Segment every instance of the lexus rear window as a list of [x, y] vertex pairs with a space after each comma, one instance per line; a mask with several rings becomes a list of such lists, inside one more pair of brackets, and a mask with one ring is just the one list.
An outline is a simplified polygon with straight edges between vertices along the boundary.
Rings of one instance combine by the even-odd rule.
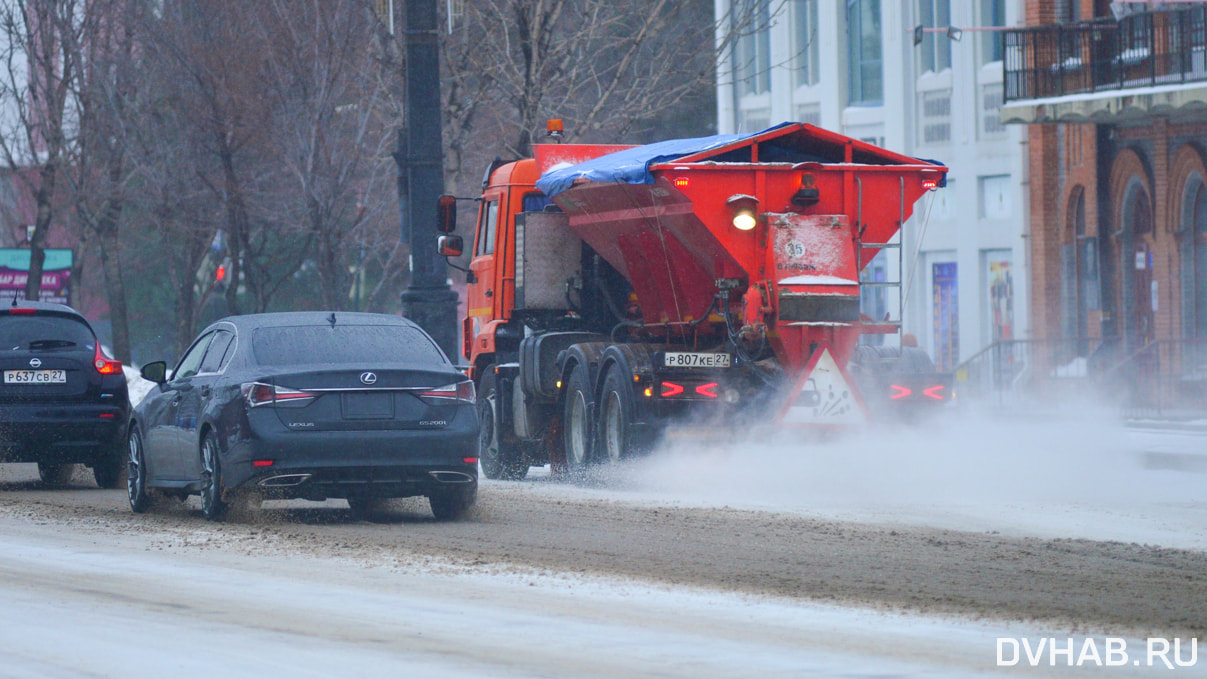
[[259, 365], [328, 364], [405, 363], [435, 365], [448, 365], [447, 360], [431, 340], [423, 332], [405, 326], [363, 325], [338, 325], [333, 328], [329, 326], [301, 326], [261, 328], [252, 333], [252, 353]]
[[90, 350], [95, 348], [95, 340], [89, 328], [81, 322], [67, 317], [36, 314], [22, 314], [18, 315], [0, 315], [0, 351], [21, 350], [47, 350], [71, 348], [85, 348]]

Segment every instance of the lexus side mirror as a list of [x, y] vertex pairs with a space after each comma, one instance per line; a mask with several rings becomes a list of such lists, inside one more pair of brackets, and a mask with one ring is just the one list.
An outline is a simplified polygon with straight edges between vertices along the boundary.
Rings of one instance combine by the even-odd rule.
[[154, 382], [158, 384], [162, 384], [166, 382], [166, 363], [163, 361], [156, 361], [142, 366], [140, 372], [141, 378]]
[[447, 235], [442, 235], [438, 237], [438, 250], [440, 255], [444, 257], [457, 257], [463, 254], [464, 245], [462, 236], [449, 234]]
[[439, 197], [438, 202], [438, 217], [437, 230], [443, 233], [452, 233], [456, 227], [456, 197], [447, 194]]

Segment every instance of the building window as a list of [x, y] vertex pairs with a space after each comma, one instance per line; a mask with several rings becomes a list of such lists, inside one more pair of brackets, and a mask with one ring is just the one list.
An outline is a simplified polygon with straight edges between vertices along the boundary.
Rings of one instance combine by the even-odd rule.
[[766, 108], [759, 108], [757, 109], [739, 109], [737, 119], [738, 131], [743, 133], [758, 132], [766, 129], [771, 126], [771, 119], [770, 110]]
[[981, 87], [981, 128], [983, 137], [1001, 137], [1007, 130], [1001, 121], [1000, 108], [1003, 103], [1003, 86], [1000, 82], [985, 85]]
[[739, 96], [758, 94], [770, 91], [770, 21], [769, 0], [735, 0], [730, 18], [737, 38], [733, 53], [733, 66], [736, 88]]
[[959, 317], [957, 264], [953, 262], [935, 262], [931, 266], [932, 300], [932, 323], [934, 354], [934, 359], [937, 369], [945, 372], [954, 370], [959, 361]]
[[[921, 47], [922, 65], [921, 72], [938, 72], [951, 68], [951, 41], [946, 35], [932, 32], [927, 32], [923, 34]], [[919, 5], [920, 22], [924, 27], [931, 28], [945, 27], [950, 25], [950, 0], [920, 0]]]
[[1193, 271], [1191, 276], [1192, 294], [1194, 302], [1194, 336], [1198, 338], [1207, 338], [1207, 187], [1196, 173], [1185, 194], [1183, 212], [1183, 231], [1192, 241], [1192, 265]]
[[798, 105], [796, 109], [797, 113], [797, 121], [819, 126], [821, 125], [821, 118], [820, 105], [815, 103]]
[[1121, 294], [1122, 305], [1125, 311], [1122, 317], [1125, 324], [1128, 346], [1136, 347], [1144, 346], [1155, 339], [1155, 315], [1159, 283], [1153, 276], [1154, 257], [1152, 248], [1153, 218], [1150, 198], [1140, 179], [1133, 176], [1124, 192], [1122, 237], [1120, 251], [1125, 272]]
[[[1081, 315], [1090, 310], [1100, 309], [1099, 296], [1097, 237], [1086, 234], [1086, 225], [1084, 192], [1078, 198], [1075, 215], [1075, 231], [1077, 250], [1078, 299], [1082, 308]], [[1083, 332], [1086, 326], [1083, 321]]]
[[817, 85], [819, 74], [818, 0], [795, 0], [792, 6], [792, 22], [794, 83], [796, 87]]
[[881, 43], [880, 0], [848, 0], [847, 9], [849, 89], [849, 104], [854, 105], [878, 105], [883, 103], [882, 48]]
[[1084, 189], [1079, 186], [1074, 190], [1068, 207], [1066, 236], [1061, 246], [1062, 333], [1070, 342], [1071, 355], [1086, 356], [1090, 352], [1089, 336], [1090, 311], [1100, 310], [1097, 237], [1087, 234], [1085, 196]]
[[[1002, 61], [1004, 57], [1004, 35], [1002, 30], [982, 33], [982, 55], [983, 63]], [[1006, 11], [1005, 0], [981, 0], [981, 26], [1002, 27], [1006, 26], [1005, 17]]]
[[933, 144], [946, 143], [951, 140], [951, 89], [945, 89], [919, 93], [922, 114], [918, 117], [921, 130], [921, 140], [923, 144]]
[[1014, 313], [1012, 253], [1010, 250], [988, 250], [983, 253], [983, 268], [988, 296], [989, 339], [993, 343], [1014, 340]]
[[984, 219], [1001, 220], [1009, 219], [1012, 215], [1012, 208], [1010, 198], [1011, 183], [1009, 174], [979, 177], [980, 189], [979, 193], [980, 203], [979, 216]]
[[940, 221], [948, 221], [953, 219], [956, 215], [955, 208], [955, 197], [957, 194], [955, 189], [956, 179], [948, 178], [944, 189], [933, 193], [934, 197], [934, 202], [931, 209], [933, 212], [933, 218]]

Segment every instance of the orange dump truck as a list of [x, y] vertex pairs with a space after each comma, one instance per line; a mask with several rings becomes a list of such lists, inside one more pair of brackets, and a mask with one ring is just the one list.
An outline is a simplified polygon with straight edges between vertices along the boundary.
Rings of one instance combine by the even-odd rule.
[[[668, 141], [639, 147], [538, 144], [534, 158], [491, 165], [484, 179], [469, 268], [463, 351], [478, 386], [483, 471], [489, 478], [521, 478], [531, 466], [552, 463], [558, 471], [612, 463], [649, 448], [668, 426], [695, 423], [787, 422], [822, 426], [854, 424], [867, 416], [865, 401], [847, 371], [863, 333], [899, 332], [899, 324], [870, 321], [860, 313], [860, 270], [893, 239], [925, 191], [944, 185], [945, 166], [901, 155], [808, 124], [785, 124], [758, 133]], [[873, 381], [873, 389], [939, 400], [946, 398], [943, 383], [916, 388]], [[456, 204], [447, 196], [441, 200], [441, 230], [452, 232]], [[451, 234], [441, 237], [444, 254], [460, 254], [464, 239]]]

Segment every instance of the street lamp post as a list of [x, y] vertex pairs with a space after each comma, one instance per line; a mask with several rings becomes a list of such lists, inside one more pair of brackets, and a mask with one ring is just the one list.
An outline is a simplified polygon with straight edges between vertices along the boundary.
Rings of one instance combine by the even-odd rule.
[[457, 296], [448, 283], [446, 263], [437, 250], [437, 200], [444, 191], [442, 156], [442, 138], [438, 41], [437, 0], [407, 0], [406, 5], [406, 122], [405, 139], [401, 134], [395, 159], [399, 167], [399, 191], [402, 238], [409, 239], [411, 258], [411, 282], [401, 296], [403, 314], [427, 331], [455, 363], [459, 355], [456, 326]]

